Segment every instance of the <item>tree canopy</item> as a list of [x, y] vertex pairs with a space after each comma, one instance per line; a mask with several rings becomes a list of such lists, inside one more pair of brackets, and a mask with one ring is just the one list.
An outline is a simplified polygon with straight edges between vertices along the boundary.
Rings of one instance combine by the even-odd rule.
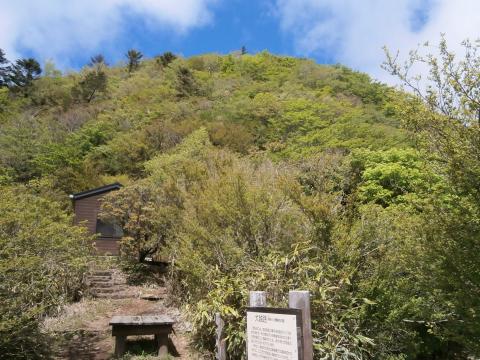
[[137, 70], [140, 64], [140, 61], [143, 56], [143, 54], [135, 49], [130, 49], [126, 54], [126, 55], [128, 62], [127, 66], [129, 74], [130, 73], [134, 71]]

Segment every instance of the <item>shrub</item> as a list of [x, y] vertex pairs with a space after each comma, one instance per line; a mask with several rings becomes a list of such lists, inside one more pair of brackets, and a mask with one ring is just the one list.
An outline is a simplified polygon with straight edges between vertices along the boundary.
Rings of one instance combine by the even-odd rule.
[[348, 276], [321, 262], [324, 257], [321, 250], [309, 242], [294, 244], [289, 252], [272, 252], [256, 259], [245, 259], [229, 272], [223, 272], [216, 268], [210, 268], [208, 274], [209, 292], [202, 298], [197, 301], [191, 301], [188, 309], [193, 320], [194, 333], [197, 343], [213, 351], [212, 341], [215, 337], [214, 314], [219, 311], [226, 323], [227, 351], [231, 359], [246, 359], [245, 321], [246, 315], [245, 310], [248, 305], [248, 294], [250, 290], [262, 290], [267, 292], [267, 301], [269, 306], [280, 307], [287, 307], [289, 290], [296, 289], [309, 290], [312, 296], [311, 311], [314, 342], [315, 358], [337, 358], [362, 359], [369, 356], [373, 348], [373, 340], [367, 337], [360, 326], [362, 311], [373, 304], [370, 300], [352, 298]]
[[83, 271], [85, 271], [92, 240], [86, 233], [84, 228], [72, 226], [70, 217], [63, 212], [59, 204], [36, 195], [30, 194], [26, 187], [0, 187], [0, 340], [1, 358], [10, 359], [43, 358], [46, 345], [38, 331], [38, 322], [44, 315], [53, 313], [63, 304], [76, 298], [80, 295]]

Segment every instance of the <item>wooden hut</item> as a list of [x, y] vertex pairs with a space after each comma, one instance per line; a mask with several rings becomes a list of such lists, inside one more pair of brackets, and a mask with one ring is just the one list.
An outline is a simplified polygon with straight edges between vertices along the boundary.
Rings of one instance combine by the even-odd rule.
[[91, 234], [99, 234], [95, 244], [98, 253], [104, 255], [119, 255], [119, 241], [123, 234], [121, 227], [119, 225], [103, 221], [97, 217], [100, 211], [101, 201], [104, 195], [112, 191], [120, 189], [122, 185], [118, 183], [115, 183], [69, 195], [73, 202], [74, 214], [74, 224], [84, 223]]

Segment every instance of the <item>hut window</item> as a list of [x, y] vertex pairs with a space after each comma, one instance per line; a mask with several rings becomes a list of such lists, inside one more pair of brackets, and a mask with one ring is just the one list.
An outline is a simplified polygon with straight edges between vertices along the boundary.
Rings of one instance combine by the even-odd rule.
[[123, 232], [121, 227], [118, 224], [111, 222], [105, 220], [97, 219], [96, 228], [96, 233], [100, 233], [101, 237], [119, 238], [123, 236]]

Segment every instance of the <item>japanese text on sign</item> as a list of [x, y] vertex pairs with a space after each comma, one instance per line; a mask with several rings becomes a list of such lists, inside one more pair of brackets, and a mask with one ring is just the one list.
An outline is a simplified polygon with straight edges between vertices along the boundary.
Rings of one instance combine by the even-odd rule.
[[288, 314], [253, 312], [247, 312], [247, 344], [248, 360], [298, 360], [297, 320], [295, 314]]

